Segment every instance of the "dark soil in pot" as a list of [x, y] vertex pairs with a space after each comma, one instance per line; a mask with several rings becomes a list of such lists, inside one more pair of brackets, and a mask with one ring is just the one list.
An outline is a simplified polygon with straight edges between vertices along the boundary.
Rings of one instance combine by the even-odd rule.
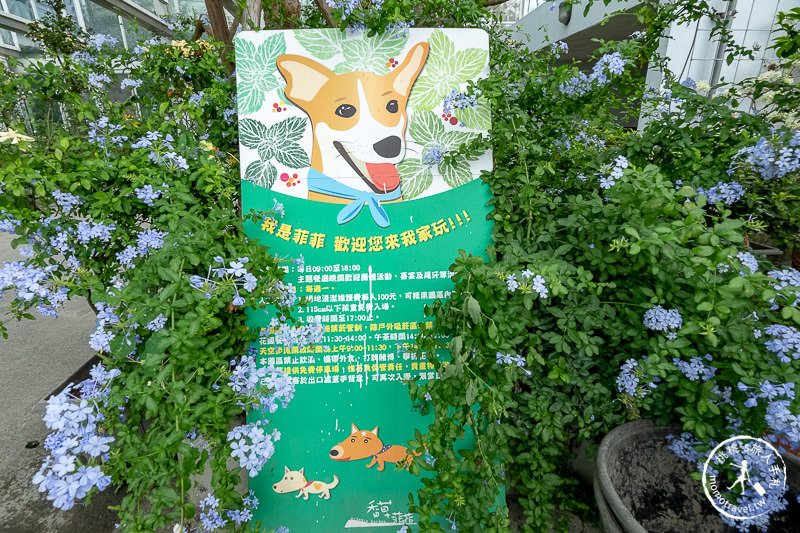
[[[657, 533], [737, 533], [736, 529], [727, 526], [705, 496], [700, 482], [690, 477], [696, 465], [676, 456], [668, 447], [664, 438], [654, 438], [650, 440], [628, 441], [620, 446], [619, 453], [614, 453], [608, 470], [614, 487], [622, 501], [646, 531]], [[769, 533], [798, 533], [800, 520], [800, 505], [797, 501], [797, 495], [790, 491], [787, 495], [789, 505], [786, 510], [774, 516], [769, 528]]]

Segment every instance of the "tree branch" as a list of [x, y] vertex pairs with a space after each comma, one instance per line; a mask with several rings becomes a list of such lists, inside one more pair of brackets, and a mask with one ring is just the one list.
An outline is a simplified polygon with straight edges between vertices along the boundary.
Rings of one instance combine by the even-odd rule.
[[323, 17], [331, 28], [337, 28], [338, 26], [334, 21], [329, 7], [324, 0], [314, 0], [319, 10]]
[[484, 7], [491, 7], [503, 4], [507, 2], [509, 0], [486, 0], [482, 3]]

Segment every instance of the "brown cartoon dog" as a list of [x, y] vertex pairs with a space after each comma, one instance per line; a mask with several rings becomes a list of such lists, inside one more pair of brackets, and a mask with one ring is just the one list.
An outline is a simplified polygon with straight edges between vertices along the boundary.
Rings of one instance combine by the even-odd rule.
[[310, 58], [289, 54], [278, 56], [276, 66], [287, 82], [286, 97], [303, 110], [311, 120], [313, 139], [308, 199], [349, 205], [336, 217], [340, 224], [353, 219], [366, 203], [376, 222], [382, 227], [388, 226], [388, 218], [380, 203], [401, 200], [400, 179], [396, 165], [405, 158], [405, 133], [408, 122], [406, 107], [410, 92], [428, 57], [429, 45], [424, 42], [414, 45], [400, 65], [384, 76], [362, 71], [336, 73]]
[[352, 423], [351, 436], [332, 448], [329, 454], [330, 458], [339, 461], [347, 461], [371, 458], [371, 462], [365, 466], [369, 468], [378, 463], [377, 471], [383, 471], [386, 462], [395, 463], [405, 462], [407, 467], [411, 460], [407, 447], [398, 445], [384, 445], [378, 435], [378, 426], [371, 431], [359, 430], [356, 425]]
[[308, 500], [310, 494], [318, 494], [321, 499], [330, 499], [330, 490], [336, 487], [339, 482], [339, 478], [334, 474], [332, 483], [327, 483], [319, 481], [307, 481], [304, 475], [304, 467], [297, 471], [292, 471], [286, 465], [284, 477], [273, 486], [274, 491], [281, 494], [298, 491], [296, 498], [303, 496], [304, 500]]

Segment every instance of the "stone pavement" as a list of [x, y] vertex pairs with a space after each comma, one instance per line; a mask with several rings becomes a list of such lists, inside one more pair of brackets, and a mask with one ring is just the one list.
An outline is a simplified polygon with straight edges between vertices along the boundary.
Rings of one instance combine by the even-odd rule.
[[[109, 533], [114, 530], [115, 516], [107, 507], [118, 503], [119, 498], [110, 488], [96, 496], [90, 506], [77, 505], [69, 511], [56, 510], [31, 481], [47, 454], [42, 444], [48, 432], [42, 420], [45, 410], [45, 400], [93, 356], [87, 340], [94, 329], [94, 315], [85, 300], [67, 302], [58, 319], [39, 317], [34, 321], [26, 320], [18, 322], [11, 317], [8, 310], [12, 294], [7, 290], [0, 302], [0, 318], [9, 330], [9, 339], [0, 339], [0, 533]], [[0, 231], [0, 262], [19, 260], [22, 256], [11, 248], [12, 235]]]

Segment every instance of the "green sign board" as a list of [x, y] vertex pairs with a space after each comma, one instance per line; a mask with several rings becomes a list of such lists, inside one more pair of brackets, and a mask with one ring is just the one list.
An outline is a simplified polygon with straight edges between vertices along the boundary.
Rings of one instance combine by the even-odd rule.
[[[304, 259], [287, 265], [285, 279], [308, 304], [299, 311], [300, 322], [320, 321], [325, 330], [323, 342], [313, 345], [288, 347], [267, 334], [258, 341], [259, 363], [282, 369], [295, 379], [296, 395], [288, 407], [271, 414], [270, 422], [282, 432], [274, 456], [250, 484], [261, 503], [255, 515], [268, 527], [286, 526], [293, 532], [395, 531], [418, 520], [407, 510], [408, 496], [422, 485], [404, 466], [408, 451], [405, 443], [430, 422], [411, 406], [404, 379], [437, 379], [431, 364], [408, 353], [420, 328], [426, 326], [423, 305], [447, 297], [452, 286], [448, 269], [460, 248], [479, 255], [490, 242], [491, 227], [487, 219], [489, 190], [477, 177], [491, 166], [491, 153], [470, 159], [447, 154], [489, 128], [487, 105], [461, 94], [468, 82], [488, 72], [488, 36], [480, 30], [419, 30], [397, 35], [344, 34], [336, 30], [296, 30], [241, 33], [236, 41], [243, 211], [268, 211], [277, 205], [283, 212], [246, 225], [246, 233], [281, 257]], [[252, 314], [251, 325], [269, 332], [270, 316]]]

